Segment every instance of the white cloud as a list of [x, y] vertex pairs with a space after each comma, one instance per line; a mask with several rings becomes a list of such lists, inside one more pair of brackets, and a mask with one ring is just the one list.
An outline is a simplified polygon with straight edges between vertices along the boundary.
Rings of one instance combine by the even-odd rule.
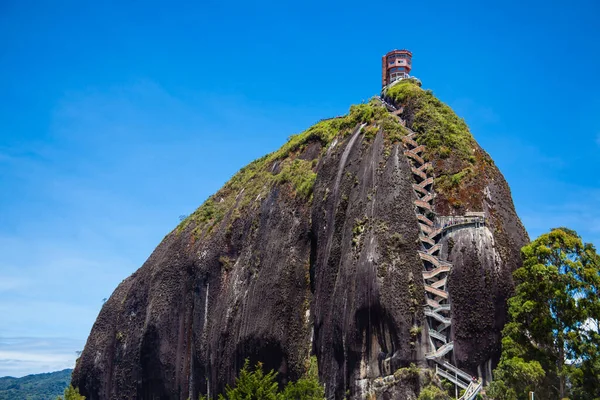
[[5, 376], [19, 377], [30, 374], [73, 368], [77, 356], [76, 351], [83, 349], [83, 341], [66, 338], [10, 337], [0, 337], [0, 377]]

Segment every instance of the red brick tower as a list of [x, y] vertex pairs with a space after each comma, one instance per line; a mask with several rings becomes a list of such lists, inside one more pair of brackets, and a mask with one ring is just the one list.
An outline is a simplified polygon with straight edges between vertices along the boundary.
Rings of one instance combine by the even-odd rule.
[[382, 58], [382, 87], [387, 85], [396, 80], [408, 77], [412, 66], [412, 53], [407, 50], [394, 50], [389, 52], [384, 56]]

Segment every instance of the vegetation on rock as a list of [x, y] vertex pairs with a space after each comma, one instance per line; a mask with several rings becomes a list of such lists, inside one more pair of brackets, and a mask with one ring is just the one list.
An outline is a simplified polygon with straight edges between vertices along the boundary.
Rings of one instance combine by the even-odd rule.
[[396, 104], [404, 107], [413, 131], [419, 134], [417, 141], [427, 146], [428, 153], [435, 154], [442, 158], [447, 157], [451, 151], [457, 153], [461, 159], [469, 160], [473, 153], [474, 140], [464, 120], [456, 115], [451, 108], [436, 98], [430, 90], [424, 90], [412, 80], [404, 80], [390, 88], [387, 92], [387, 96]]
[[600, 399], [600, 334], [597, 327], [600, 316], [600, 258], [592, 244], [584, 244], [576, 232], [565, 228], [556, 228], [522, 248], [523, 266], [513, 273], [518, 284], [514, 295], [509, 301], [509, 312], [511, 320], [503, 329], [502, 356], [494, 375], [496, 380], [492, 383], [488, 392], [491, 397], [498, 400], [528, 399], [528, 391], [534, 391], [537, 398]]
[[316, 159], [311, 160], [303, 159], [303, 153], [311, 143], [317, 143], [324, 152], [336, 138], [341, 139], [347, 136], [360, 124], [367, 124], [365, 135], [370, 140], [377, 132], [376, 125], [383, 127], [387, 134], [386, 143], [390, 144], [398, 141], [404, 135], [404, 128], [377, 102], [372, 101], [366, 104], [353, 105], [346, 116], [323, 120], [298, 135], [292, 135], [287, 142], [278, 150], [262, 157], [245, 166], [226, 183], [223, 188], [206, 200], [204, 204], [188, 217], [183, 220], [177, 228], [178, 233], [192, 222], [197, 237], [201, 237], [210, 232], [230, 212], [235, 220], [249, 208], [256, 207], [271, 190], [275, 184], [286, 185], [292, 196], [304, 200], [311, 200], [313, 187], [316, 177]]
[[[289, 382], [281, 392], [276, 381], [277, 373], [272, 370], [266, 374], [260, 362], [251, 371], [249, 360], [247, 359], [237, 378], [233, 387], [227, 386], [225, 395], [219, 395], [219, 400], [320, 400], [324, 399], [324, 391], [323, 387], [318, 380], [318, 371], [316, 368], [316, 358], [312, 357], [310, 365], [304, 377], [294, 382]], [[200, 396], [200, 400], [206, 399], [204, 396]]]
[[418, 400], [448, 400], [452, 398], [444, 391], [437, 386], [433, 384], [429, 384], [428, 386], [424, 387], [421, 391], [419, 395]]
[[494, 163], [489, 156], [478, 146], [463, 119], [457, 116], [451, 108], [436, 98], [430, 90], [423, 90], [416, 81], [408, 79], [401, 81], [388, 89], [385, 95], [386, 99], [402, 109], [401, 117], [406, 121], [406, 125], [416, 133], [415, 140], [426, 147], [423, 159], [433, 162], [435, 184], [437, 197], [435, 202], [438, 212], [449, 214], [467, 209], [476, 211], [480, 209], [483, 198], [483, 183]]

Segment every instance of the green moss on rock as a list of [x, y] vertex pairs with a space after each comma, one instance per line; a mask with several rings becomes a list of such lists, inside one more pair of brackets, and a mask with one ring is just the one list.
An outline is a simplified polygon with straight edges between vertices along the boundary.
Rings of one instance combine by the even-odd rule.
[[313, 170], [312, 162], [306, 160], [297, 159], [286, 163], [279, 174], [276, 177], [276, 181], [280, 183], [290, 182], [293, 186], [296, 194], [308, 200], [312, 194], [314, 183], [316, 179], [316, 174]]
[[449, 156], [449, 149], [458, 154], [461, 159], [468, 160], [473, 154], [474, 140], [464, 120], [460, 118], [445, 104], [436, 98], [430, 90], [424, 90], [411, 80], [404, 80], [389, 89], [386, 96], [396, 104], [405, 107], [405, 113], [410, 113], [412, 129], [418, 134], [417, 142], [426, 145], [429, 152], [443, 158]]
[[[218, 224], [230, 213], [235, 217], [241, 215], [247, 210], [258, 206], [274, 185], [289, 185], [291, 196], [311, 202], [313, 186], [316, 179], [316, 162], [298, 158], [310, 143], [318, 142], [324, 150], [337, 138], [341, 139], [349, 135], [356, 126], [364, 123], [373, 127], [367, 132], [374, 133], [376, 124], [389, 118], [389, 115], [383, 107], [375, 102], [365, 104], [353, 105], [346, 116], [322, 120], [302, 133], [290, 136], [287, 142], [278, 150], [262, 157], [245, 166], [237, 173], [215, 194], [211, 196], [193, 213], [179, 224], [176, 231], [180, 232], [193, 222], [195, 236], [199, 238], [211, 233], [214, 227]], [[392, 134], [396, 134], [399, 129], [395, 127]]]

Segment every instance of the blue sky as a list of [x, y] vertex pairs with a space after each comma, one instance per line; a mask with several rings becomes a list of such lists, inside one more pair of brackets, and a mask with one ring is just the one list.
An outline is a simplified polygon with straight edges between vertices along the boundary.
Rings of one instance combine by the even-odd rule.
[[178, 215], [190, 213], [242, 166], [283, 144], [289, 135], [300, 132], [319, 119], [345, 113], [350, 106], [379, 92], [381, 55], [394, 48], [407, 48], [413, 51], [413, 74], [468, 122], [476, 139], [492, 156], [510, 184], [517, 210], [532, 238], [557, 225], [576, 229], [584, 239], [600, 248], [600, 95], [600, 24], [596, 22], [600, 9], [596, 1], [505, 1], [493, 6], [477, 1], [380, 2], [272, 1], [238, 2], [81, 1], [5, 0], [0, 2], [0, 376], [44, 372], [72, 366], [103, 303], [118, 283], [141, 265], [161, 239], [178, 223]]

